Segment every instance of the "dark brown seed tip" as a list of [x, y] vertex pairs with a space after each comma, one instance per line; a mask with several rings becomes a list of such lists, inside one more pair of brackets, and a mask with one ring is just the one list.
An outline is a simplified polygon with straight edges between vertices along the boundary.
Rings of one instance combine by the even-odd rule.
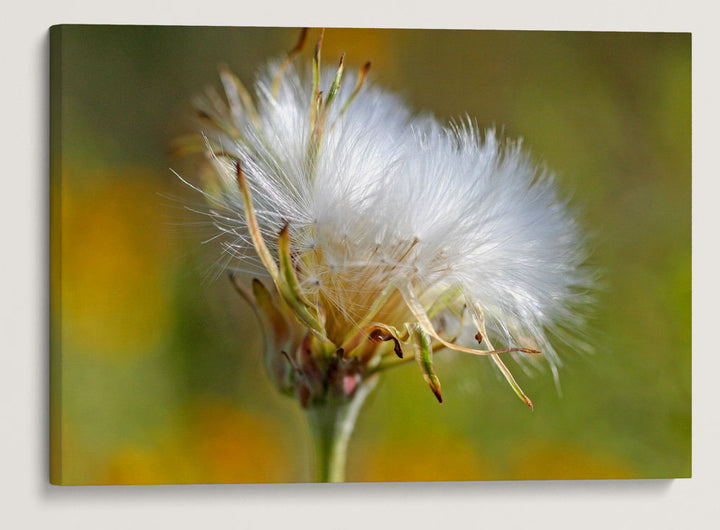
[[397, 356], [401, 359], [403, 358], [403, 352], [400, 345], [399, 341], [393, 337], [394, 345], [394, 351]]
[[306, 41], [309, 29], [307, 27], [302, 29], [297, 43], [293, 50], [289, 54], [291, 57], [299, 53], [304, 48]]
[[482, 343], [483, 339], [483, 338], [482, 334], [478, 332], [475, 336], [474, 338], [479, 344]]
[[443, 399], [440, 391], [439, 388], [431, 387], [432, 390], [439, 403], [443, 403]]

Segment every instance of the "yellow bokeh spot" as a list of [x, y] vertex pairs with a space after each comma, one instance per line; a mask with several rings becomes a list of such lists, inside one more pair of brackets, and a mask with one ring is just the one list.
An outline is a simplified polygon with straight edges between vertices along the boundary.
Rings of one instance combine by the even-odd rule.
[[350, 459], [347, 480], [352, 481], [457, 481], [486, 480], [492, 478], [495, 474], [492, 463], [478, 453], [468, 441], [458, 436], [450, 437], [449, 435], [424, 433], [422, 435], [408, 439], [398, 439], [370, 448], [351, 447]]
[[[160, 341], [169, 319], [168, 313], [170, 278], [168, 251], [171, 245], [167, 233], [168, 223], [153, 175], [137, 176], [142, 170], [130, 171], [133, 175], [99, 175], [90, 190], [74, 190], [69, 186], [62, 187], [60, 223], [53, 234], [59, 234], [59, 254], [60, 280], [60, 313], [52, 317], [61, 321], [63, 355], [78, 350], [100, 356], [128, 357], [149, 352]], [[79, 179], [74, 175], [63, 175], [64, 183]]]
[[187, 413], [186, 428], [165, 436], [162, 442], [150, 447], [127, 447], [118, 449], [112, 457], [102, 479], [103, 484], [228, 483], [256, 483], [292, 481], [293, 477], [289, 459], [271, 423], [249, 414], [226, 403], [213, 401], [194, 405]]
[[638, 478], [637, 474], [625, 463], [612, 456], [587, 450], [567, 444], [559, 444], [553, 445], [548, 443], [529, 447], [525, 446], [515, 450], [509, 456], [511, 470], [506, 478], [516, 480], [561, 479], [615, 479]]

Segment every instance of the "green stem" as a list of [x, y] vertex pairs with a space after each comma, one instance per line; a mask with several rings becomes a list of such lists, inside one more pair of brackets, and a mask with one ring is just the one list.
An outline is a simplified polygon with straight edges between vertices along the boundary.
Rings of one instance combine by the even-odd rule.
[[348, 444], [361, 408], [367, 396], [375, 386], [378, 378], [374, 376], [363, 382], [358, 388], [350, 401], [342, 403], [336, 403], [329, 401], [324, 404], [314, 406], [307, 410], [307, 415], [313, 441], [315, 458], [315, 478], [317, 482], [344, 482]]

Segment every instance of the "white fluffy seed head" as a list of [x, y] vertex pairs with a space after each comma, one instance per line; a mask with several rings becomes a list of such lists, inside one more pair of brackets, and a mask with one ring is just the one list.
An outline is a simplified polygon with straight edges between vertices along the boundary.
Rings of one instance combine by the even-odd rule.
[[[340, 89], [327, 114], [316, 154], [312, 152], [313, 99], [312, 74], [289, 67], [280, 78], [274, 64], [256, 82], [256, 109], [248, 108], [234, 88], [226, 86], [228, 104], [211, 95], [197, 104], [211, 123], [203, 131], [215, 170], [215, 180], [206, 188], [215, 225], [226, 234], [223, 248], [235, 258], [229, 267], [260, 274], [259, 262], [252, 249], [236, 173], [238, 162], [242, 167], [254, 204], [260, 229], [272, 253], [277, 253], [277, 235], [287, 223], [300, 286], [306, 299], [323, 308], [329, 338], [343, 337], [364, 316], [383, 289], [395, 283], [409, 281], [427, 312], [440, 297], [454, 289], [461, 293], [432, 318], [457, 319], [465, 304], [476, 305], [483, 314], [488, 333], [507, 347], [539, 348], [554, 365], [559, 361], [546, 336], [580, 324], [584, 294], [593, 284], [583, 265], [586, 259], [580, 232], [565, 202], [556, 193], [552, 175], [536, 166], [516, 142], [502, 140], [492, 130], [481, 132], [470, 121], [445, 127], [429, 116], [415, 116], [396, 96], [367, 84], [354, 96], [358, 73], [345, 72]], [[415, 317], [398, 295], [391, 298], [376, 318], [398, 328]], [[323, 71], [319, 88], [326, 94], [336, 72]], [[273, 81], [279, 79], [278, 91], [273, 94]]]

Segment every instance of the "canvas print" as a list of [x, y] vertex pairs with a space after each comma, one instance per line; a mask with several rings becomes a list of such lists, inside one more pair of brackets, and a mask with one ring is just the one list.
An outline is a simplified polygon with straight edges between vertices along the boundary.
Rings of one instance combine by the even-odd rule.
[[639, 33], [64, 25], [51, 28], [51, 355], [50, 481], [62, 485], [301, 482], [448, 481], [690, 477], [691, 437], [690, 309], [691, 295], [691, 35], [679, 33]]

